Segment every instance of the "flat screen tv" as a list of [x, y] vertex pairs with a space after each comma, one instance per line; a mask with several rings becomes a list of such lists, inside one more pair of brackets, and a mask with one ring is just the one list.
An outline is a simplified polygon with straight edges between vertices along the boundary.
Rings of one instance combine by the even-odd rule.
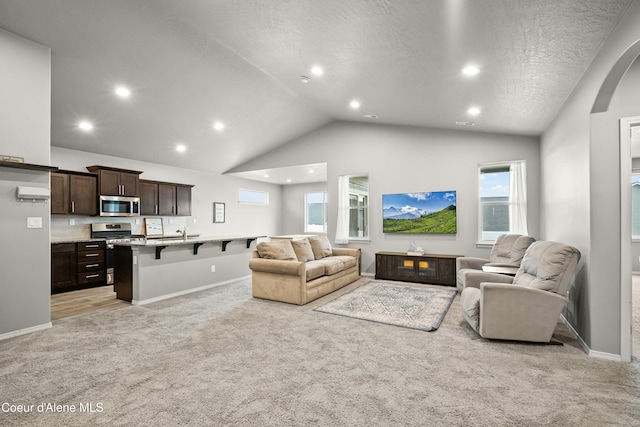
[[455, 234], [457, 230], [456, 201], [456, 191], [440, 191], [438, 192], [404, 193], [398, 194], [386, 194], [382, 195], [383, 213], [383, 233], [430, 234]]

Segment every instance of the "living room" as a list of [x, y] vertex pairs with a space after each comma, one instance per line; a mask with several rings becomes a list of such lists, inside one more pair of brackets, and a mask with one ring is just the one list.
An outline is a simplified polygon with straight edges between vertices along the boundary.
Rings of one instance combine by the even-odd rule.
[[[591, 365], [620, 375], [633, 396], [633, 377], [637, 375], [637, 361], [624, 368], [612, 368], [614, 361], [631, 361], [630, 311], [625, 312], [625, 301], [630, 301], [631, 288], [632, 252], [629, 244], [626, 271], [621, 267], [623, 256], [621, 183], [623, 174], [618, 146], [618, 119], [638, 115], [638, 63], [633, 64], [640, 50], [640, 3], [626, 1], [618, 21], [543, 133], [523, 135], [344, 119], [327, 119], [321, 109], [316, 124], [264, 149], [253, 157], [212, 173], [190, 167], [185, 159], [182, 166], [162, 164], [160, 154], [167, 149], [159, 146], [156, 160], [139, 160], [133, 152], [115, 150], [110, 154], [91, 151], [93, 142], [98, 146], [100, 137], [83, 138], [87, 149], [57, 146], [54, 138], [80, 140], [72, 126], [52, 122], [53, 109], [66, 110], [65, 103], [49, 103], [50, 77], [59, 72], [48, 62], [57, 52], [49, 53], [46, 40], [28, 41], [4, 19], [0, 21], [3, 56], [13, 58], [0, 74], [0, 82], [17, 68], [33, 92], [22, 104], [13, 100], [22, 98], [17, 88], [4, 86], [2, 90], [15, 95], [0, 100], [3, 111], [12, 111], [9, 122], [2, 121], [1, 154], [20, 156], [27, 162], [81, 172], [87, 165], [102, 164], [143, 171], [148, 178], [194, 184], [190, 229], [206, 235], [250, 234], [267, 235], [301, 233], [297, 220], [305, 207], [302, 199], [294, 200], [289, 196], [323, 188], [330, 200], [336, 200], [339, 175], [367, 174], [370, 186], [369, 240], [348, 243], [362, 249], [362, 273], [375, 274], [375, 253], [382, 250], [405, 251], [413, 239], [429, 252], [487, 256], [491, 248], [478, 245], [478, 164], [526, 160], [528, 231], [535, 238], [572, 244], [582, 252], [582, 260], [564, 315], [580, 342], [577, 348]], [[33, 336], [51, 331], [49, 280], [49, 247], [51, 237], [73, 232], [69, 217], [49, 216], [48, 204], [17, 203], [14, 194], [17, 185], [49, 186], [48, 173], [1, 170], [0, 176], [4, 239], [0, 267], [3, 272], [0, 307], [1, 335], [8, 347], [18, 335]], [[389, 193], [456, 190], [458, 227], [455, 236], [400, 236], [383, 234], [381, 196]], [[234, 173], [326, 162], [327, 184], [283, 185], [237, 178]], [[212, 282], [247, 279], [250, 250], [231, 244], [228, 258], [221, 256]], [[403, 332], [400, 340], [381, 345], [380, 356], [394, 358], [393, 346], [408, 346], [404, 355], [394, 355], [405, 364], [429, 348], [410, 344], [415, 339]], [[360, 340], [370, 353], [375, 351], [370, 338], [383, 343], [387, 335], [369, 326], [354, 329], [352, 339]], [[269, 192], [269, 205], [262, 206], [236, 203], [239, 188]], [[333, 347], [329, 336], [321, 335], [317, 345], [304, 341], [313, 350], [341, 357], [339, 347]], [[281, 327], [291, 320], [277, 303], [260, 306], [273, 312], [271, 327]], [[476, 351], [482, 346], [450, 318], [451, 335], [468, 340]], [[225, 223], [211, 222], [213, 202], [226, 203]], [[45, 219], [41, 232], [22, 227], [26, 216]], [[329, 239], [335, 240], [336, 208], [328, 209]], [[233, 350], [233, 340], [218, 324], [212, 330]], [[344, 390], [337, 380], [346, 370], [331, 372], [334, 390]], [[261, 331], [254, 312], [247, 312], [247, 323]], [[528, 346], [520, 352], [543, 353], [557, 351]], [[309, 326], [313, 323], [306, 312], [291, 308]], [[391, 417], [385, 419], [417, 425], [417, 419]], [[277, 336], [292, 353], [295, 347], [284, 334]], [[236, 367], [224, 365], [235, 381], [249, 381], [236, 376]], [[76, 218], [75, 227], [85, 228], [93, 220]], [[239, 296], [221, 287], [220, 292], [235, 302]], [[341, 331], [339, 324], [325, 320], [330, 332]], [[158, 309], [179, 316], [166, 301]], [[248, 330], [238, 329], [240, 340], [249, 340]], [[245, 359], [239, 349], [224, 356]], [[169, 409], [155, 421], [170, 420]], [[424, 380], [450, 381], [441, 375]], [[294, 385], [290, 382], [283, 392], [293, 393]], [[23, 338], [29, 345], [37, 345], [35, 338]], [[469, 373], [458, 366], [455, 371], [461, 376]], [[431, 363], [447, 363], [444, 359], [434, 358]], [[357, 348], [349, 347], [346, 354], [353, 355]], [[228, 148], [217, 146], [222, 157]], [[250, 142], [240, 139], [237, 144], [249, 146]], [[261, 341], [273, 353], [278, 349]], [[438, 340], [439, 351], [448, 344]], [[266, 356], [251, 345], [255, 355]], [[328, 386], [320, 392], [331, 397]], [[493, 383], [493, 391], [506, 390]], [[504, 345], [501, 351], [517, 353]], [[388, 365], [376, 358], [377, 367]], [[172, 376], [173, 385], [184, 385]], [[500, 381], [508, 381], [508, 376], [500, 374]], [[384, 417], [389, 411], [373, 412]], [[413, 409], [407, 400], [407, 415]], [[238, 394], [234, 404], [243, 402]], [[392, 378], [380, 378], [392, 384]], [[361, 382], [375, 388], [373, 382]], [[366, 386], [358, 390], [366, 395]], [[455, 390], [465, 390], [462, 383]]]

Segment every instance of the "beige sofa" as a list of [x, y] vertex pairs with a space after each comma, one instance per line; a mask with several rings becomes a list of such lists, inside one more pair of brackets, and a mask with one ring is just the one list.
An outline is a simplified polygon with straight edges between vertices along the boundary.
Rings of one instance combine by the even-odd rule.
[[332, 248], [327, 238], [323, 236], [297, 240], [287, 240], [258, 243], [249, 264], [252, 274], [252, 293], [254, 297], [302, 305], [314, 300], [356, 281], [360, 276], [360, 248]]

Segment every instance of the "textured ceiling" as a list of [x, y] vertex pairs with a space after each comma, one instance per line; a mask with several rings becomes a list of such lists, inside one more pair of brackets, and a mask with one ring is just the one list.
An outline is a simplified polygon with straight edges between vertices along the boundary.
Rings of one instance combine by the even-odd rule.
[[[380, 123], [456, 128], [456, 121], [475, 121], [476, 125], [465, 130], [537, 135], [545, 130], [631, 1], [627, 0], [417, 0], [413, 1], [369, 0], [269, 0], [0, 0], [0, 27], [52, 48], [52, 145], [158, 163], [222, 173], [292, 139], [335, 120], [367, 121], [363, 114], [376, 114]], [[132, 98], [124, 102], [110, 93], [116, 83], [128, 84], [134, 92]], [[91, 134], [80, 133], [75, 125], [81, 117], [94, 120], [96, 127]], [[459, 70], [469, 62], [477, 63], [482, 72], [474, 78], [465, 78]], [[323, 65], [326, 74], [318, 78], [308, 74], [312, 64]], [[482, 114], [473, 118], [465, 113], [472, 104], [482, 108]], [[214, 119], [223, 121], [227, 127], [220, 133], [211, 128]], [[348, 102], [356, 97], [362, 104], [360, 111], [350, 110]], [[181, 155], [174, 150], [176, 142], [183, 142], [188, 150]], [[300, 83], [300, 75], [310, 75], [311, 83]]]

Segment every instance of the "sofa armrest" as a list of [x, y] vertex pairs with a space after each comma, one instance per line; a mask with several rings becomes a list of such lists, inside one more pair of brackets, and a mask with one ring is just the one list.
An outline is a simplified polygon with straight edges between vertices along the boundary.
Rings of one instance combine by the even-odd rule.
[[462, 269], [470, 269], [481, 270], [483, 265], [489, 263], [488, 259], [473, 257], [460, 257], [456, 259], [456, 270], [458, 271]]
[[485, 338], [529, 341], [536, 342], [549, 342], [558, 321], [560, 314], [566, 303], [566, 298], [556, 293], [522, 286], [499, 283], [486, 282], [481, 284], [479, 334]]
[[305, 263], [301, 262], [284, 260], [278, 260], [258, 258], [254, 258], [249, 261], [249, 268], [253, 271], [297, 276], [301, 276], [305, 275]]
[[352, 256], [359, 259], [360, 257], [360, 249], [358, 248], [332, 248], [332, 255], [335, 256]]

